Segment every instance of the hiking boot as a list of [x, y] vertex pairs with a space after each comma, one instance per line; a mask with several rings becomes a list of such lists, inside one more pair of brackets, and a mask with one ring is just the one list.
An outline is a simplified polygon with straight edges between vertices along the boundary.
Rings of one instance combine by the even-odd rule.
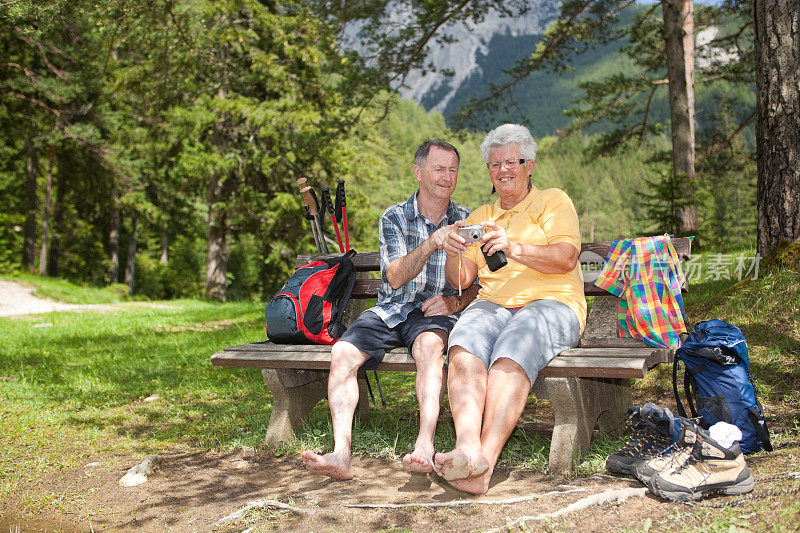
[[682, 426], [680, 432], [678, 440], [666, 449], [659, 455], [648, 460], [638, 461], [634, 463], [634, 476], [646, 486], [652, 476], [660, 472], [672, 470], [681, 465], [688, 460], [692, 453], [700, 429], [693, 421], [683, 418], [676, 418]]
[[698, 500], [710, 494], [743, 494], [753, 490], [754, 480], [745, 462], [739, 443], [735, 442], [730, 448], [724, 448], [711, 438], [705, 430], [698, 430], [696, 440], [689, 458], [682, 464], [673, 469], [654, 474], [647, 483], [650, 491], [663, 498], [676, 501]]
[[643, 416], [642, 409], [635, 409], [629, 417], [627, 423], [632, 430], [632, 434], [624, 447], [607, 458], [606, 469], [612, 473], [633, 476], [635, 465], [660, 454], [672, 444], [672, 436], [670, 428], [671, 422], [670, 416]]

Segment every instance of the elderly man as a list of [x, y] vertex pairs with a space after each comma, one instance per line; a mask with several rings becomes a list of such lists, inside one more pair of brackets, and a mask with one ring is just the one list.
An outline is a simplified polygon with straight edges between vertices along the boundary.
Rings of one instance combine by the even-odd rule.
[[[456, 431], [456, 448], [450, 452], [435, 454], [435, 470], [457, 489], [476, 494], [487, 492], [493, 470], [504, 445], [523, 411], [531, 387], [538, 373], [559, 353], [578, 344], [586, 316], [586, 305], [578, 259], [580, 251], [580, 234], [577, 214], [569, 197], [559, 189], [538, 190], [531, 182], [537, 145], [525, 126], [505, 124], [488, 133], [481, 146], [491, 182], [500, 197], [496, 203], [481, 206], [468, 217], [465, 224], [481, 224], [485, 232], [479, 242], [469, 245], [457, 231], [450, 233], [445, 243], [447, 280], [453, 285], [468, 286], [478, 277], [481, 287], [477, 298], [461, 315], [449, 339], [448, 393]], [[506, 264], [493, 265], [493, 255], [504, 252]]]
[[461, 221], [469, 214], [469, 210], [449, 200], [456, 186], [460, 157], [455, 147], [443, 141], [429, 139], [416, 149], [413, 171], [420, 187], [407, 201], [389, 207], [380, 218], [379, 235], [382, 280], [377, 306], [366, 311], [351, 325], [332, 349], [328, 391], [335, 443], [333, 452], [323, 455], [305, 449], [302, 459], [308, 471], [338, 479], [352, 479], [351, 454], [352, 419], [358, 400], [357, 371], [373, 369], [382, 361], [386, 350], [404, 346], [409, 348], [417, 368], [416, 391], [420, 412], [420, 428], [413, 452], [403, 458], [403, 467], [414, 472], [430, 472], [433, 468], [433, 440], [443, 392], [443, 358], [448, 336], [456, 320], [452, 315], [470, 301], [460, 296], [446, 283], [444, 272], [445, 254], [442, 249], [445, 239], [457, 221]]

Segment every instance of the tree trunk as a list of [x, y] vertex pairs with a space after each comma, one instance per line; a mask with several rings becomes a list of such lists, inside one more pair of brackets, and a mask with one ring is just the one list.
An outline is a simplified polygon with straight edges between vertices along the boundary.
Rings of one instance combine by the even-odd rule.
[[686, 233], [696, 232], [698, 228], [697, 209], [694, 202], [695, 154], [694, 93], [693, 87], [694, 65], [693, 0], [662, 0], [665, 47], [667, 62], [667, 75], [669, 83], [669, 98], [674, 175], [683, 177], [682, 197], [692, 200], [688, 204], [677, 207], [677, 214], [681, 222], [681, 232]]
[[754, 0], [755, 63], [756, 77], [756, 151], [757, 173], [757, 251], [762, 256], [768, 256], [781, 242], [800, 242], [800, 8], [796, 0]]
[[42, 218], [42, 226], [41, 243], [39, 265], [39, 276], [45, 276], [47, 272], [48, 256], [47, 252], [49, 223], [50, 214], [52, 206], [52, 181], [55, 162], [55, 151], [52, 145], [49, 149], [49, 164], [46, 182], [44, 211]]
[[35, 270], [35, 243], [37, 204], [37, 182], [39, 161], [38, 160], [38, 151], [34, 143], [32, 132], [26, 140], [26, 218], [24, 228], [24, 242], [22, 258], [22, 267], [32, 274]]
[[[208, 202], [209, 209], [206, 291], [207, 298], [226, 302], [227, 252], [226, 239], [227, 235], [226, 216], [227, 189], [230, 185], [225, 185], [225, 180], [218, 169], [213, 169], [209, 177]], [[214, 126], [211, 143], [220, 153], [224, 153], [226, 149], [226, 129], [227, 117], [225, 113], [220, 110], [220, 118]], [[223, 99], [227, 98], [227, 72], [223, 66], [223, 84], [218, 90], [218, 98]], [[227, 65], [228, 51], [228, 45], [222, 45], [220, 55], [221, 65]]]
[[108, 284], [119, 283], [119, 232], [120, 226], [119, 197], [119, 193], [115, 191], [112, 201], [112, 208], [110, 220], [109, 237], [109, 243], [110, 265], [108, 275]]
[[165, 266], [168, 262], [169, 234], [166, 227], [162, 231], [161, 252], [160, 263]]
[[67, 182], [67, 166], [63, 157], [60, 157], [58, 164], [56, 201], [53, 207], [53, 222], [52, 235], [47, 270], [49, 276], [54, 277], [59, 277], [60, 269], [59, 263], [60, 259], [61, 233], [63, 230], [63, 216]]
[[131, 223], [131, 233], [129, 242], [128, 253], [125, 272], [124, 275], [124, 281], [129, 287], [129, 295], [132, 296], [134, 292], [135, 266], [135, 261], [137, 246], [137, 239], [136, 235], [138, 218], [138, 213], [134, 212], [133, 211]]
[[207, 298], [226, 301], [226, 287], [227, 259], [226, 240], [227, 232], [225, 211], [219, 204], [225, 200], [224, 187], [218, 172], [214, 170], [209, 179], [208, 204], [209, 208], [206, 294]]

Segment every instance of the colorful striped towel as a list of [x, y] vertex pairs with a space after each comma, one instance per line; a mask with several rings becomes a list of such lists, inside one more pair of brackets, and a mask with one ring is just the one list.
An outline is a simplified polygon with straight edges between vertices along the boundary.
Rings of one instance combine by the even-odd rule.
[[676, 348], [680, 346], [680, 334], [686, 332], [684, 320], [684, 304], [681, 292], [686, 280], [679, 259], [668, 235], [614, 241], [610, 247], [603, 267], [595, 285], [620, 298], [618, 313], [618, 329], [620, 337], [631, 337], [640, 339], [650, 346]]

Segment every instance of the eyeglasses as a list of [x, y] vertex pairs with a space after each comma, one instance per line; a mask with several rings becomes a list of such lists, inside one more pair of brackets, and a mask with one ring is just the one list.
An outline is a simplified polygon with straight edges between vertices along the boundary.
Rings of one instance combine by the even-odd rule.
[[529, 160], [522, 158], [514, 159], [508, 159], [501, 162], [492, 162], [487, 164], [488, 170], [493, 173], [500, 171], [503, 165], [509, 170], [513, 170], [517, 168], [521, 165], [527, 162]]

